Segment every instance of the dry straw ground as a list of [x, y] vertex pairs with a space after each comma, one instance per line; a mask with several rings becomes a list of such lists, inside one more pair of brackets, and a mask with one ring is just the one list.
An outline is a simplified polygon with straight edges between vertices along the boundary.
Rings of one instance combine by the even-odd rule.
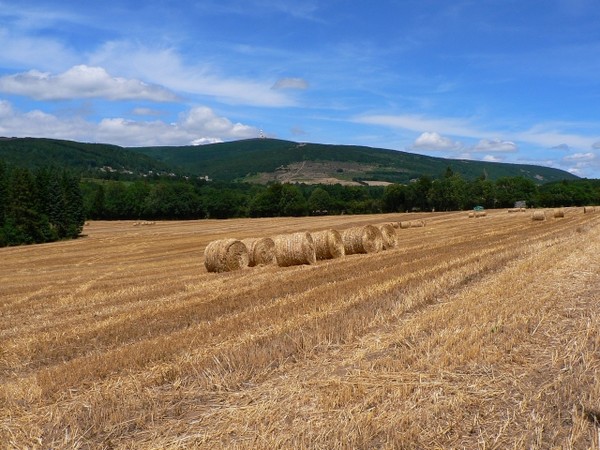
[[[533, 222], [529, 216], [493, 211], [479, 220], [469, 220], [464, 213], [156, 223], [153, 227], [134, 227], [132, 222], [92, 222], [83, 230], [88, 236], [76, 241], [0, 250], [0, 445], [5, 448], [160, 449], [199, 448], [486, 448], [597, 448], [600, 413], [600, 214], [584, 214], [582, 209], [565, 209], [565, 218]], [[215, 239], [258, 237], [424, 219], [428, 226], [397, 231], [399, 246], [378, 253], [355, 255], [285, 268], [270, 265], [223, 273], [207, 273], [202, 256], [206, 245]]]

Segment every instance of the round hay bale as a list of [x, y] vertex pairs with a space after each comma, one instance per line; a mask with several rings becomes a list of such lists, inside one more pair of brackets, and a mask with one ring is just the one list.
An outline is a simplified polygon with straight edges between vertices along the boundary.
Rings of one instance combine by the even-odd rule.
[[476, 211], [475, 213], [475, 217], [477, 218], [481, 217], [485, 217], [487, 216], [487, 212], [485, 211]]
[[379, 226], [379, 229], [381, 232], [383, 240], [383, 249], [388, 249], [393, 248], [397, 246], [397, 239], [394, 227], [392, 223], [388, 223]]
[[274, 259], [274, 248], [275, 246], [274, 241], [270, 238], [250, 238], [242, 240], [242, 241], [248, 250], [249, 258], [249, 266], [252, 267], [262, 265], [267, 265], [273, 263]]
[[413, 220], [415, 221], [411, 221], [410, 224], [411, 228], [418, 227], [425, 227], [425, 221], [423, 220]]
[[595, 211], [595, 208], [592, 206], [584, 206], [584, 213], [590, 213]]
[[223, 239], [210, 242], [205, 249], [204, 254], [205, 259], [204, 263], [206, 268], [209, 272], [226, 272], [246, 268], [249, 263], [249, 257], [247, 248], [241, 241], [234, 239]]
[[520, 212], [520, 209], [518, 208], [510, 208], [512, 209], [508, 209], [508, 213], [516, 213]]
[[316, 261], [316, 254], [313, 240], [311, 235], [307, 232], [299, 232], [287, 235], [281, 235], [274, 238], [274, 245], [275, 259], [278, 266], [283, 267], [306, 264], [314, 264]]
[[546, 220], [546, 215], [545, 211], [541, 210], [537, 210], [539, 211], [534, 211], [531, 217], [532, 217], [532, 220], [537, 221], [542, 221]]
[[393, 227], [397, 229], [398, 228], [400, 228], [400, 222], [393, 222], [391, 223]]
[[474, 218], [475, 217], [475, 213], [472, 211], [468, 213], [468, 217], [470, 218]]
[[564, 218], [565, 216], [565, 212], [564, 208], [555, 208], [553, 212], [553, 217], [556, 218]]
[[363, 227], [355, 227], [342, 231], [342, 238], [346, 255], [356, 254], [373, 253], [381, 251], [383, 247], [383, 237], [381, 231], [376, 227], [372, 225], [367, 225]]
[[403, 221], [399, 222], [399, 228], [404, 229], [410, 228], [411, 224], [411, 222], [409, 221]]
[[337, 230], [330, 229], [317, 232], [311, 234], [313, 239], [317, 261], [318, 260], [332, 259], [341, 257], [345, 255], [345, 251], [343, 241], [341, 235]]

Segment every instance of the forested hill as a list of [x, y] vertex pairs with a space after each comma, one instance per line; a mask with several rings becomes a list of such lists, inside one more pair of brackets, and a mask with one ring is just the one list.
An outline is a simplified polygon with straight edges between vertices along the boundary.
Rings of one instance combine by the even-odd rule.
[[[134, 148], [134, 150], [171, 165], [183, 167], [195, 173], [204, 174], [216, 179], [231, 181], [236, 180], [245, 180], [254, 181], [258, 174], [272, 174], [278, 171], [282, 173], [281, 181], [285, 180], [285, 172], [304, 171], [306, 180], [318, 174], [342, 180], [354, 179], [373, 180], [404, 183], [422, 176], [437, 178], [443, 175], [448, 166], [466, 179], [474, 179], [481, 176], [494, 180], [499, 178], [521, 176], [539, 183], [578, 178], [566, 171], [540, 166], [438, 158], [399, 151], [361, 146], [302, 143], [272, 139], [251, 139], [231, 142], [198, 146]], [[313, 168], [312, 172], [298, 165], [307, 162], [321, 162], [318, 169]], [[296, 177], [294, 181], [303, 181], [303, 177]], [[345, 169], [350, 163], [350, 170]]]
[[322, 182], [379, 181], [402, 183], [424, 176], [439, 178], [449, 166], [453, 172], [469, 180], [482, 176], [492, 180], [504, 177], [520, 176], [538, 183], [578, 178], [565, 171], [541, 166], [512, 164], [438, 158], [392, 150], [358, 146], [303, 143], [272, 139], [254, 139], [199, 146], [125, 148], [113, 145], [81, 143], [60, 140], [25, 138], [0, 138], [0, 158], [11, 165], [31, 168], [51, 166], [73, 169], [90, 174], [103, 171], [127, 172], [137, 176], [152, 173], [170, 173], [206, 176], [218, 181], [251, 181], [255, 182], [282, 181], [303, 182], [311, 184]]
[[0, 138], [0, 159], [13, 166], [31, 169], [46, 167], [56, 167], [73, 170], [77, 172], [91, 171], [127, 171], [139, 174], [145, 174], [151, 172], [168, 172], [173, 169], [165, 164], [150, 157], [116, 145], [85, 143], [72, 141], [38, 138]]

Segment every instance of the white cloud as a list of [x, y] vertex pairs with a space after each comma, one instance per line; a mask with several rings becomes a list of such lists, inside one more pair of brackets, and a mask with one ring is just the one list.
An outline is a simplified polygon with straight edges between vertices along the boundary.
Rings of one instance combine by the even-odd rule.
[[2, 100], [0, 100], [0, 118], [9, 118], [13, 115], [13, 110], [11, 105], [8, 101]]
[[593, 149], [600, 149], [600, 141], [593, 143], [592, 146]]
[[296, 102], [279, 90], [271, 89], [273, 82], [268, 80], [257, 80], [225, 76], [219, 73], [219, 69], [214, 66], [205, 63], [185, 64], [178, 52], [169, 48], [148, 48], [126, 42], [118, 41], [107, 43], [91, 56], [92, 63], [107, 68], [113, 72], [127, 75], [131, 77], [139, 77], [177, 92], [214, 97], [225, 103], [273, 107], [293, 106]]
[[562, 159], [565, 161], [586, 162], [593, 161], [597, 159], [597, 157], [594, 153], [590, 152], [586, 153], [575, 153], [571, 155], [566, 156]]
[[58, 100], [78, 98], [102, 98], [112, 100], [148, 100], [160, 102], [173, 101], [177, 99], [176, 95], [159, 86], [150, 85], [138, 80], [113, 77], [104, 69], [100, 67], [91, 67], [84, 65], [79, 65], [73, 67], [62, 74], [54, 75], [33, 70], [25, 73], [0, 77], [0, 91], [7, 93], [27, 96], [39, 100]]
[[178, 122], [168, 123], [161, 120], [147, 121], [127, 120], [123, 118], [106, 118], [97, 123], [90, 122], [79, 118], [63, 118], [37, 110], [26, 112], [15, 111], [8, 101], [0, 101], [0, 136], [17, 137], [40, 137], [77, 140], [87, 142], [102, 142], [126, 146], [183, 145], [214, 142], [256, 137], [260, 134], [256, 128], [239, 123], [235, 123], [224, 117], [218, 115], [208, 107], [195, 107], [180, 116]]
[[518, 147], [515, 143], [511, 141], [495, 140], [481, 139], [472, 149], [472, 151], [485, 153], [490, 152], [498, 152], [502, 153], [509, 152], [518, 152]]
[[441, 151], [458, 150], [462, 149], [464, 147], [460, 142], [454, 141], [449, 138], [442, 136], [436, 132], [423, 132], [415, 141], [412, 146], [413, 149]]
[[503, 160], [503, 159], [495, 155], [485, 155], [482, 159], [483, 161], [492, 162], [502, 162]]
[[304, 90], [308, 88], [308, 82], [301, 78], [279, 78], [272, 87], [272, 89], [291, 89]]
[[583, 152], [565, 156], [562, 160], [562, 165], [565, 166], [567, 171], [579, 176], [589, 176], [590, 171], [596, 171], [600, 170], [600, 157], [592, 152]]
[[[563, 148], [589, 148], [600, 144], [598, 136], [591, 136], [587, 134], [578, 134], [561, 131], [561, 128], [576, 128], [587, 124], [544, 123], [535, 125], [524, 131], [512, 131], [486, 130], [477, 126], [469, 119], [443, 118], [430, 118], [417, 115], [363, 115], [352, 118], [352, 122], [383, 126], [395, 129], [401, 129], [419, 132], [421, 133], [432, 129], [443, 135], [451, 135], [474, 139], [480, 139], [481, 150], [473, 150], [487, 152], [486, 146], [497, 149], [493, 151], [508, 151], [512, 146], [508, 143], [522, 142], [537, 145], [546, 148], [558, 147]], [[501, 140], [489, 141], [484, 136], [502, 135], [511, 140]]]

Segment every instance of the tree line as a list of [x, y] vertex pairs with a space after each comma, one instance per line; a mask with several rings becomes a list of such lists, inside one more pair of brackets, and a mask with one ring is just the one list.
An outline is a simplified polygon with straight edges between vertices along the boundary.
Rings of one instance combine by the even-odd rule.
[[494, 181], [481, 177], [469, 181], [448, 169], [442, 178], [421, 177], [408, 184], [392, 184], [385, 186], [312, 185], [271, 183], [266, 185], [214, 182], [165, 178], [133, 181], [89, 180], [83, 183], [83, 189], [86, 217], [93, 219], [185, 219], [296, 216], [335, 214], [361, 214], [389, 212], [467, 210], [479, 205], [485, 208], [511, 208], [518, 200], [532, 207], [578, 206], [589, 204], [600, 204], [600, 180], [575, 180], [539, 185], [523, 177], [503, 177]]
[[8, 166], [0, 160], [0, 246], [48, 242], [76, 237], [81, 233], [85, 219], [102, 219], [159, 220], [254, 217], [298, 216], [334, 214], [360, 214], [417, 211], [443, 211], [471, 209], [476, 206], [487, 208], [511, 208], [518, 200], [534, 207], [578, 206], [600, 204], [600, 180], [571, 180], [539, 185], [523, 177], [503, 177], [494, 181], [481, 177], [469, 181], [448, 168], [442, 177], [435, 179], [423, 176], [407, 184], [392, 184], [385, 186], [312, 185], [271, 183], [267, 185], [244, 183], [212, 182], [204, 180], [169, 176], [120, 180], [82, 179], [74, 173], [54, 168], [33, 170]]
[[32, 171], [25, 168], [10, 168], [0, 160], [0, 246], [42, 243], [77, 237], [81, 233], [85, 220], [83, 197], [79, 177], [66, 171], [48, 168]]

